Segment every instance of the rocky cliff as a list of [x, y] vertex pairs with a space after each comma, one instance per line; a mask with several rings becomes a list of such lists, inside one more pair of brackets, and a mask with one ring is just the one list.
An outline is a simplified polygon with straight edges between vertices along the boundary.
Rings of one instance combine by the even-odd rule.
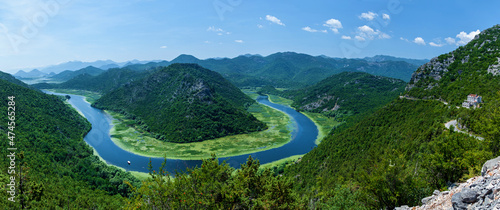
[[452, 186], [449, 191], [443, 191], [435, 190], [432, 196], [422, 198], [422, 206], [418, 206], [412, 207], [404, 206], [396, 208], [396, 210], [416, 210], [439, 209], [500, 209], [500, 157], [496, 158], [486, 162], [483, 166], [481, 176], [474, 177], [461, 184]]

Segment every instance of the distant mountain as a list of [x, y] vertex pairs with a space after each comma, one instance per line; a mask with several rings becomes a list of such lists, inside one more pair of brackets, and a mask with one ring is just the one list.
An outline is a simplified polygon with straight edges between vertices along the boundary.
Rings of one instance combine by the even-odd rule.
[[191, 55], [182, 54], [180, 55], [171, 61], [169, 62], [172, 63], [197, 63], [201, 61], [197, 58]]
[[75, 71], [71, 71], [67, 70], [55, 75], [51, 76], [50, 78], [61, 81], [66, 81], [71, 79], [75, 77], [83, 74], [87, 74], [92, 76], [96, 76], [106, 71], [103, 70], [92, 66], [88, 66], [88, 67]]
[[126, 112], [138, 121], [143, 121], [151, 132], [161, 135], [160, 139], [172, 142], [190, 142], [206, 140], [225, 136], [262, 130], [266, 128], [265, 124], [259, 121], [245, 110], [254, 101], [217, 73], [195, 64], [173, 64], [168, 67], [164, 67], [140, 80], [129, 83], [104, 95], [92, 105], [98, 108]]
[[47, 67], [41, 68], [41, 71], [45, 73], [49, 73], [53, 72], [57, 74], [63, 72], [61, 71], [70, 70], [78, 70], [86, 67], [91, 66], [99, 67], [112, 64], [116, 64], [114, 61], [110, 60], [97, 60], [99, 61], [91, 62], [74, 61], [66, 62], [61, 64], [49, 66]]
[[13, 76], [7, 73], [1, 72], [0, 70], [0, 79], [17, 85], [26, 88], [31, 88], [32, 90], [32, 87], [31, 87], [25, 83], [17, 79]]
[[[100, 60], [92, 62], [73, 61], [62, 63], [57, 65], [53, 65], [45, 67], [42, 67], [38, 68], [42, 72], [46, 74], [50, 74], [52, 72], [56, 74], [60, 73], [67, 70], [71, 71], [75, 71], [89, 66], [93, 66], [97, 68], [99, 68], [103, 70], [107, 70], [113, 68], [119, 68], [124, 67], [130, 65], [140, 64], [144, 64], [152, 62], [161, 62], [161, 60], [146, 61], [142, 61], [134, 59], [134, 60], [123, 62], [115, 62], [111, 60]], [[25, 72], [21, 70], [20, 72]]]
[[[103, 94], [120, 87], [125, 84], [138, 80], [146, 76], [151, 73], [151, 71], [147, 71], [142, 68], [132, 68], [128, 67], [111, 69], [104, 72], [95, 76], [93, 76], [87, 73], [80, 74], [65, 82], [58, 84], [52, 84], [42, 83], [31, 85], [34, 87], [40, 89], [62, 88], [63, 89], [76, 89], [92, 91], [97, 92]], [[144, 67], [144, 63], [138, 66]]]
[[378, 55], [371, 57], [366, 57], [362, 59], [371, 62], [375, 62], [394, 61], [402, 61], [419, 66], [420, 66], [430, 61], [431, 60], [425, 59], [416, 59], [400, 58], [391, 56], [383, 55]]
[[[368, 61], [360, 59], [344, 59], [332, 58], [324, 56], [312, 56], [305, 54], [290, 52], [282, 52], [263, 57], [259, 55], [244, 55], [229, 59], [210, 59], [202, 60], [190, 55], [180, 55], [169, 63], [195, 63], [220, 73], [236, 85], [240, 87], [251, 86], [260, 86], [271, 85], [277, 87], [281, 87], [296, 88], [314, 84], [334, 74], [346, 71], [359, 71], [377, 75], [395, 78], [409, 81], [411, 75], [419, 66], [396, 58], [382, 61]], [[411, 61], [411, 59], [406, 60]]]
[[18, 71], [14, 76], [18, 78], [40, 78], [46, 76], [47, 74], [38, 70], [39, 69], [33, 69], [32, 71], [28, 72], [26, 72], [22, 70]]

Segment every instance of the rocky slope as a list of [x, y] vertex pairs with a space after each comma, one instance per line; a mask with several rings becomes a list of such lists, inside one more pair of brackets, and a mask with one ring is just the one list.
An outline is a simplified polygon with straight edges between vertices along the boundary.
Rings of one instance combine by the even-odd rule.
[[[466, 45], [460, 47], [449, 53], [438, 56], [420, 67], [412, 75], [412, 77], [406, 89], [409, 95], [420, 98], [443, 99], [454, 104], [458, 104], [463, 101], [463, 97], [469, 94], [474, 93], [489, 97], [495, 94], [494, 87], [498, 87], [498, 77], [500, 73], [500, 25], [496, 25], [491, 28], [484, 30]], [[462, 94], [455, 94], [458, 92]]]
[[444, 191], [440, 192], [439, 190], [434, 191], [433, 195], [422, 199], [422, 206], [418, 206], [412, 207], [404, 206], [396, 208], [396, 210], [416, 210], [439, 209], [500, 209], [500, 157], [496, 158], [486, 162], [483, 167], [481, 176], [473, 177], [465, 182], [453, 187], [448, 191]]

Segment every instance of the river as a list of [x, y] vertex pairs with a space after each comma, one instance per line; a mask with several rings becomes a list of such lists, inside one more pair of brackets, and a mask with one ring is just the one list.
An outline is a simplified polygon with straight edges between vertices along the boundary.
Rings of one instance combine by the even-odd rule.
[[[111, 140], [109, 132], [112, 126], [112, 117], [101, 110], [91, 107], [89, 103], [85, 101], [83, 96], [68, 94], [62, 94], [46, 92], [50, 94], [71, 96], [69, 103], [83, 114], [92, 125], [92, 130], [83, 138], [87, 143], [95, 149], [101, 158], [105, 160], [108, 164], [117, 166], [129, 171], [149, 172], [148, 168], [148, 164], [150, 160], [154, 169], [158, 169], [164, 161], [164, 158], [152, 158], [139, 155], [126, 151], [119, 147]], [[292, 140], [288, 143], [281, 147], [259, 152], [248, 154], [224, 158], [219, 158], [219, 161], [225, 161], [232, 167], [239, 168], [241, 164], [245, 163], [249, 155], [256, 159], [259, 159], [260, 163], [264, 164], [295, 155], [305, 154], [315, 147], [315, 141], [318, 135], [318, 129], [314, 123], [307, 117], [291, 108], [290, 107], [270, 102], [266, 96], [261, 96], [256, 100], [260, 103], [282, 111], [290, 116], [295, 125], [292, 134]], [[201, 160], [187, 160], [167, 159], [165, 169], [172, 173], [176, 171], [184, 171], [187, 167], [201, 166]], [[131, 162], [130, 166], [127, 161]]]

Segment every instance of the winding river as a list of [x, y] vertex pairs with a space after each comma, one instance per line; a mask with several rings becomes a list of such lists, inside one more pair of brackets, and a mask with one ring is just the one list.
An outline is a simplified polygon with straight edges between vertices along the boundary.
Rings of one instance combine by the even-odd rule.
[[[95, 149], [99, 156], [109, 164], [123, 168], [130, 171], [148, 172], [148, 164], [150, 159], [154, 169], [158, 169], [165, 160], [162, 158], [152, 158], [139, 155], [126, 151], [119, 147], [111, 140], [109, 132], [112, 126], [111, 122], [113, 118], [101, 110], [91, 107], [89, 103], [85, 101], [83, 96], [67, 94], [62, 94], [47, 92], [46, 93], [58, 95], [71, 95], [69, 103], [76, 109], [82, 113], [92, 125], [92, 130], [85, 136], [84, 140]], [[219, 161], [225, 161], [231, 166], [235, 168], [239, 168], [241, 164], [245, 163], [249, 155], [259, 160], [261, 164], [272, 162], [290, 156], [304, 154], [310, 151], [315, 145], [315, 141], [318, 135], [318, 129], [314, 123], [307, 117], [291, 108], [290, 107], [270, 102], [266, 96], [261, 96], [256, 100], [260, 103], [284, 112], [289, 115], [295, 125], [292, 133], [292, 140], [288, 143], [281, 147], [259, 152], [224, 158], [219, 158]], [[201, 165], [201, 160], [187, 160], [167, 159], [165, 169], [172, 173], [176, 171], [183, 171], [188, 167], [193, 167]], [[130, 166], [127, 161], [131, 162]]]

